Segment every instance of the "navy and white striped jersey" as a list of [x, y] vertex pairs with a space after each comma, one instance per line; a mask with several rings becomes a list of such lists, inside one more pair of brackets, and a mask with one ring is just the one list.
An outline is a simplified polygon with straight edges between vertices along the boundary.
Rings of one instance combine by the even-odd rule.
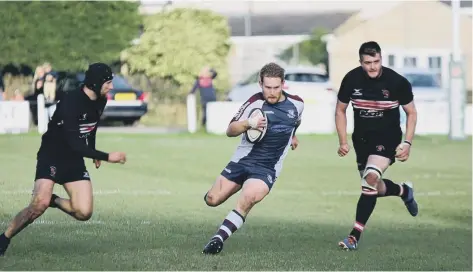
[[260, 108], [266, 113], [268, 126], [264, 138], [259, 142], [253, 144], [247, 141], [244, 133], [241, 137], [241, 141], [230, 161], [237, 163], [241, 163], [247, 165], [256, 165], [275, 170], [277, 178], [282, 169], [283, 161], [286, 156], [291, 143], [293, 132], [300, 122], [302, 113], [304, 108], [304, 102], [300, 97], [283, 92], [286, 99], [275, 104], [270, 104], [266, 102], [261, 91], [251, 97], [242, 105], [237, 113], [230, 122], [245, 120], [253, 108]]

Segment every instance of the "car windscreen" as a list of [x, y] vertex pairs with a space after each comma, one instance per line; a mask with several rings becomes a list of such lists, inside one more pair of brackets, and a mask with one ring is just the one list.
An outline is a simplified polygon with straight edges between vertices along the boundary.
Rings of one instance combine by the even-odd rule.
[[115, 76], [112, 81], [115, 90], [116, 89], [130, 89], [132, 88], [128, 82], [123, 78], [118, 76]]
[[284, 79], [288, 81], [299, 82], [319, 83], [323, 83], [328, 81], [328, 77], [324, 75], [312, 73], [287, 73]]
[[413, 88], [417, 87], [424, 88], [440, 88], [440, 85], [437, 79], [434, 74], [413, 73], [407, 73], [403, 75], [406, 77], [405, 78], [410, 82]]

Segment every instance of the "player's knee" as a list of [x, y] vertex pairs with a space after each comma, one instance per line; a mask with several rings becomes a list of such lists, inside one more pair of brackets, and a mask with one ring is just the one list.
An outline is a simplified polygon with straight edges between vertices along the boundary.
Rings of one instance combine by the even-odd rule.
[[379, 168], [374, 165], [370, 165], [368, 166], [367, 166], [362, 177], [361, 181], [362, 189], [364, 194], [377, 194], [377, 190], [379, 182], [382, 176], [382, 172]]
[[88, 209], [80, 209], [75, 211], [75, 215], [74, 217], [78, 220], [83, 221], [87, 221], [91, 218], [93, 213], [92, 210]]
[[209, 192], [204, 196], [204, 200], [207, 205], [211, 207], [215, 207], [219, 205], [220, 203], [220, 202], [215, 194]]
[[365, 177], [366, 182], [371, 186], [374, 187], [378, 186], [377, 185], [379, 180], [379, 176], [377, 174], [373, 173], [368, 173]]

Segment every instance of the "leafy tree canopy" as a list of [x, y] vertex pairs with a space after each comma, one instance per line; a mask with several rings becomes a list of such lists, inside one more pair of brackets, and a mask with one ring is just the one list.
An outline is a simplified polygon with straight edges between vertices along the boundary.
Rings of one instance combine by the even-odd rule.
[[11, 1], [0, 2], [0, 31], [2, 38], [0, 42], [0, 67], [12, 63], [16, 65], [25, 64], [33, 67], [47, 61], [51, 63], [56, 70], [66, 70], [75, 71], [85, 69], [89, 63], [98, 61], [109, 63], [119, 60], [120, 52], [129, 46], [132, 40], [138, 36], [142, 18], [138, 12], [139, 1], [59, 1], [55, 2], [49, 1], [15, 2]]
[[229, 41], [230, 34], [226, 18], [207, 10], [187, 9], [174, 9], [167, 12], [159, 13], [145, 18], [144, 27], [144, 32], [138, 44], [134, 45], [124, 52], [123, 59], [129, 66], [131, 73], [143, 73], [149, 77], [157, 77], [171, 80], [182, 86], [181, 93], [189, 90], [194, 82], [196, 77], [201, 69], [206, 66], [214, 68], [218, 73], [215, 84], [217, 88], [221, 90], [227, 87], [229, 80], [227, 58], [230, 46]]

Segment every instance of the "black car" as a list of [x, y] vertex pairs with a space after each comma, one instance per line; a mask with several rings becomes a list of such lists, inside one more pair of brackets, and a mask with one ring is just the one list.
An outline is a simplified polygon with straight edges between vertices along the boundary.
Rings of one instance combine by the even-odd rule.
[[[141, 117], [147, 113], [148, 108], [145, 99], [145, 92], [135, 89], [121, 76], [115, 75], [112, 81], [114, 88], [107, 95], [108, 101], [106, 106], [102, 115], [102, 120], [113, 121], [121, 121], [126, 125], [130, 125], [140, 120]], [[80, 83], [85, 79], [85, 74], [76, 74]]]
[[[140, 120], [141, 117], [147, 113], [148, 109], [147, 103], [145, 100], [145, 92], [135, 89], [122, 76], [116, 75], [112, 81], [114, 88], [107, 95], [108, 101], [101, 118], [104, 121], [118, 121], [122, 122], [126, 125], [131, 125]], [[81, 73], [73, 74], [65, 72], [58, 72], [56, 95], [56, 100], [60, 100], [62, 94], [72, 91], [76, 91], [85, 78], [85, 74]], [[35, 124], [37, 124], [37, 108], [36, 103], [37, 95], [33, 95], [25, 98], [30, 101], [30, 106]]]

